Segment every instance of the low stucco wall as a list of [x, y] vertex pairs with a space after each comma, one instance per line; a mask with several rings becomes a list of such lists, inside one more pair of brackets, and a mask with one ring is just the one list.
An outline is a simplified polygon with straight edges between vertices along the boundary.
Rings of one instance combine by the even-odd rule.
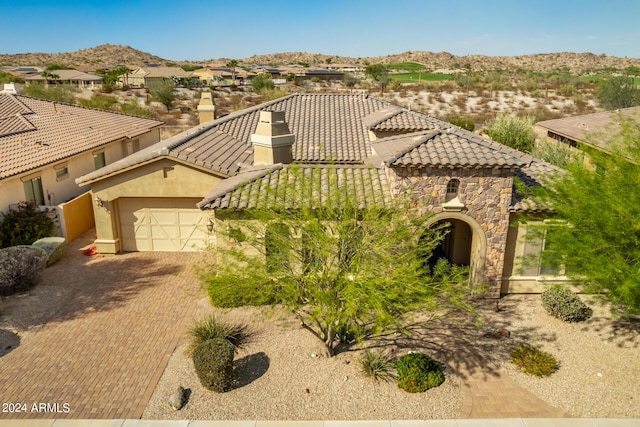
[[93, 210], [93, 201], [91, 193], [87, 192], [70, 201], [59, 206], [62, 212], [62, 220], [64, 224], [65, 236], [68, 242], [72, 241], [95, 225]]

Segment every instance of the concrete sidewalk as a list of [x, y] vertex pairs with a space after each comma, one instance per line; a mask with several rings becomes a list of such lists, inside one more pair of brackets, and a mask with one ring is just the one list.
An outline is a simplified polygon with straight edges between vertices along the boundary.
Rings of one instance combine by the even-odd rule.
[[501, 419], [470, 419], [448, 420], [381, 420], [359, 421], [249, 421], [175, 421], [125, 420], [18, 420], [0, 421], [0, 427], [584, 427], [639, 427], [640, 419], [615, 419], [585, 418], [581, 419], [563, 418], [559, 419], [547, 418], [503, 418]]

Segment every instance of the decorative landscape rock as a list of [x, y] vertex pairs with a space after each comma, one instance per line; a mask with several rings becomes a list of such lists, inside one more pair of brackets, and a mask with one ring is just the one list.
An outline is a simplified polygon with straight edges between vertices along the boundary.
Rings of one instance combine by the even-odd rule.
[[172, 408], [176, 410], [180, 410], [186, 403], [186, 390], [181, 386], [179, 386], [176, 391], [176, 392], [171, 395], [168, 400], [169, 404]]
[[33, 245], [42, 249], [46, 251], [49, 257], [47, 261], [47, 266], [49, 266], [60, 260], [64, 252], [66, 245], [66, 240], [61, 237], [46, 237], [38, 240], [33, 243]]
[[46, 251], [38, 247], [29, 245], [21, 245], [0, 249], [0, 295], [8, 295], [27, 290], [34, 286], [39, 279], [41, 273], [45, 268], [49, 256]]

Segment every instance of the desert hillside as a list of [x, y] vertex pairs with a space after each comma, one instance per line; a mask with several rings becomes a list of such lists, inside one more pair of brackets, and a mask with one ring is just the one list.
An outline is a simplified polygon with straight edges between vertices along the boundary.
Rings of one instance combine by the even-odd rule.
[[108, 68], [120, 65], [139, 64], [152, 63], [164, 65], [167, 60], [151, 54], [137, 50], [128, 46], [118, 45], [104, 44], [99, 46], [80, 50], [74, 52], [58, 53], [26, 53], [10, 55], [0, 53], [0, 65], [7, 66], [46, 66], [52, 64], [58, 64], [74, 68], [81, 67]]
[[[376, 57], [364, 57], [358, 58], [299, 52], [278, 53], [252, 56], [248, 58], [236, 58], [242, 63], [248, 64], [257, 63], [286, 64], [301, 62], [321, 64], [331, 57], [331, 63], [354, 63], [358, 64], [379, 63], [417, 62], [423, 64], [428, 70], [462, 68], [470, 66], [474, 70], [511, 69], [522, 69], [543, 72], [549, 72], [566, 66], [572, 74], [580, 74], [592, 69], [616, 68], [621, 69], [631, 66], [640, 66], [640, 58], [624, 58], [588, 53], [572, 53], [568, 52], [513, 56], [494, 56], [474, 55], [458, 56], [445, 52], [408, 51], [403, 53]], [[41, 66], [57, 64], [73, 67], [83, 67], [106, 68], [118, 65], [139, 65], [150, 63], [164, 65], [170, 62], [185, 63], [162, 58], [127, 46], [106, 44], [95, 47], [66, 53], [28, 53], [9, 55], [0, 53], [0, 66], [22, 66], [26, 65]], [[229, 58], [217, 58], [190, 62], [193, 63], [225, 63]]]

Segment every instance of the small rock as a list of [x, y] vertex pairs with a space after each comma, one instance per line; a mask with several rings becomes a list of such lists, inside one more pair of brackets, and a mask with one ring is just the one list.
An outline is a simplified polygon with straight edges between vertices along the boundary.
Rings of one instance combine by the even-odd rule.
[[309, 394], [310, 392], [309, 388], [305, 388], [304, 391], [305, 394]]
[[186, 402], [186, 393], [185, 389], [181, 386], [179, 386], [176, 391], [176, 392], [171, 395], [168, 400], [169, 405], [176, 410], [180, 410]]
[[347, 376], [345, 376], [344, 379], [344, 381], [348, 381], [349, 377]]
[[603, 377], [602, 373], [597, 373], [598, 378], [599, 377]]
[[310, 356], [313, 358], [315, 358], [319, 356], [315, 353], [312, 353]]
[[344, 361], [345, 366], [346, 365], [350, 364], [350, 360], [345, 360], [347, 361]]

